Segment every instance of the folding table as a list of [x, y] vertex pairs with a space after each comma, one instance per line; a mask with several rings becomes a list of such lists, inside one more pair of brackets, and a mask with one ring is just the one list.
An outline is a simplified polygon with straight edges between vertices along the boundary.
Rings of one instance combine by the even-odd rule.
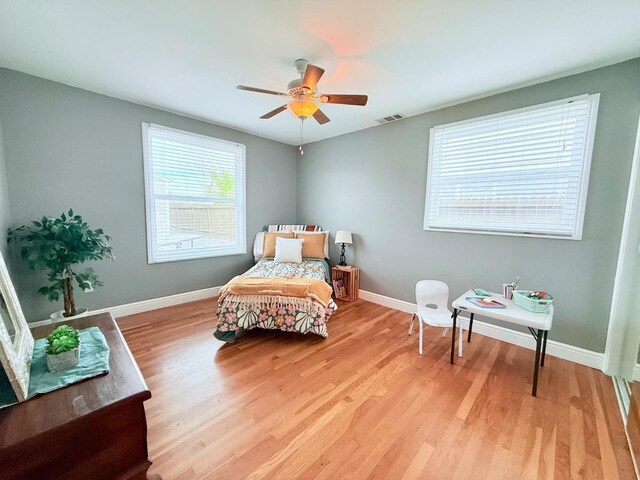
[[474, 316], [476, 314], [527, 327], [534, 338], [536, 342], [535, 361], [533, 377], [532, 395], [536, 397], [539, 367], [544, 365], [548, 333], [552, 325], [554, 309], [551, 304], [546, 313], [535, 313], [518, 306], [513, 299], [506, 299], [500, 294], [491, 292], [491, 298], [505, 305], [507, 308], [483, 308], [467, 300], [467, 297], [478, 297], [472, 290], [468, 291], [453, 301], [453, 325], [450, 363], [454, 364], [454, 353], [457, 317], [460, 311], [466, 311], [470, 313], [468, 339], [470, 343]]

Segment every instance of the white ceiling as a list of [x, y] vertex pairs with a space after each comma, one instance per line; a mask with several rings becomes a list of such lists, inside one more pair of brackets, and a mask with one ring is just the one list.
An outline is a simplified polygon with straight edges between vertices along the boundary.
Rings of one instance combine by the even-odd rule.
[[536, 81], [640, 56], [640, 0], [538, 0], [534, 1], [490, 0], [301, 1], [289, 0], [139, 0], [121, 1], [89, 0], [2, 0], [0, 7], [0, 66], [43, 77], [103, 94], [192, 116], [290, 144], [298, 144], [299, 123], [286, 111], [267, 121], [257, 117], [284, 103], [282, 98], [236, 90], [237, 83], [282, 91], [296, 75], [292, 61], [304, 57], [327, 70], [319, 85], [320, 93], [361, 93], [370, 95], [367, 107], [325, 105], [321, 108], [332, 120], [322, 127], [313, 121], [305, 122], [305, 143], [377, 125], [373, 120], [396, 112], [411, 116], [447, 104]]

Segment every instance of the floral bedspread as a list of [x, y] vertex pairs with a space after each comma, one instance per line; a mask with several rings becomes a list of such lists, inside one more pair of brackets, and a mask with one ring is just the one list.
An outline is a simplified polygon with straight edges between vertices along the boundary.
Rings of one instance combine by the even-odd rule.
[[253, 277], [261, 277], [265, 278], [276, 277], [311, 278], [319, 279], [329, 281], [329, 274], [330, 270], [327, 262], [323, 259], [310, 259], [304, 258], [302, 263], [286, 263], [276, 262], [271, 258], [265, 258], [260, 261], [243, 275]]
[[[274, 329], [291, 332], [312, 333], [327, 337], [327, 321], [337, 308], [332, 298], [326, 307], [308, 298], [287, 297], [271, 295], [250, 296], [246, 295], [229, 295], [218, 305], [217, 312], [218, 319], [214, 334], [218, 339], [229, 342], [235, 341], [235, 333], [240, 328], [251, 329], [255, 328]], [[330, 272], [327, 262], [321, 259], [304, 259], [302, 263], [277, 263], [270, 259], [263, 259], [244, 274], [245, 276], [266, 278], [275, 277], [313, 278], [328, 281]]]

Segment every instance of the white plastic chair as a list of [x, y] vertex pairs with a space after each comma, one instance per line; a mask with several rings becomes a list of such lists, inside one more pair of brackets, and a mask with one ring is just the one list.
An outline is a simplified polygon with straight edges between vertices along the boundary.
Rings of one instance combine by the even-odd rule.
[[[452, 313], [448, 308], [449, 289], [447, 284], [441, 281], [435, 280], [421, 280], [416, 285], [416, 293], [417, 313], [413, 314], [410, 322], [409, 331], [410, 336], [413, 331], [414, 320], [417, 315], [420, 324], [419, 327], [420, 336], [419, 341], [419, 354], [423, 355], [423, 323], [435, 327], [444, 327], [443, 338], [446, 334], [448, 329], [453, 326]], [[458, 356], [462, 357], [462, 326], [460, 321], [460, 324]]]

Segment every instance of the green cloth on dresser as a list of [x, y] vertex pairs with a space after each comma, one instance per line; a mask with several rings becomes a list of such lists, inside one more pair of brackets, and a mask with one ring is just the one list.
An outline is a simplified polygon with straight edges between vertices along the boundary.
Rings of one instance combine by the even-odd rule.
[[80, 349], [79, 361], [76, 366], [66, 370], [53, 373], [48, 371], [44, 349], [47, 344], [46, 339], [39, 339], [35, 341], [30, 374], [29, 389], [29, 398], [35, 395], [52, 391], [77, 382], [105, 373], [109, 371], [109, 348], [103, 335], [97, 326], [79, 331]]
[[[109, 348], [104, 336], [97, 326], [79, 331], [80, 346], [79, 361], [76, 366], [66, 370], [53, 373], [48, 371], [44, 349], [47, 344], [46, 338], [35, 340], [30, 370], [28, 398], [55, 390], [77, 382], [109, 372]], [[11, 386], [6, 378], [0, 378], [0, 409], [18, 402]]]

